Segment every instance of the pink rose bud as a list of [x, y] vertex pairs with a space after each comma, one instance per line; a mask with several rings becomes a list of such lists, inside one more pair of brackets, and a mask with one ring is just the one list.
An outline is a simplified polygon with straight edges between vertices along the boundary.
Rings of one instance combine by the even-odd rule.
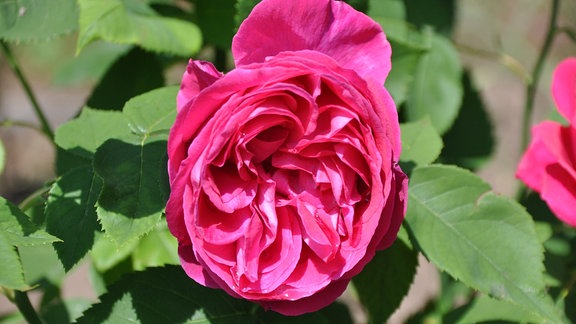
[[554, 73], [552, 84], [552, 93], [559, 111], [569, 122], [570, 126], [563, 126], [557, 122], [546, 121], [532, 127], [532, 140], [519, 165], [516, 175], [530, 188], [539, 193], [541, 197], [560, 220], [571, 226], [576, 227], [576, 80], [576, 58], [568, 58], [559, 64]]
[[182, 266], [188, 275], [202, 285], [222, 289], [233, 296], [247, 299], [285, 315], [297, 315], [318, 310], [334, 301], [345, 289], [350, 280], [372, 259], [376, 251], [389, 247], [395, 240], [406, 210], [407, 179], [398, 164], [401, 149], [398, 118], [394, 103], [383, 85], [390, 68], [390, 47], [380, 26], [368, 17], [343, 2], [330, 0], [263, 0], [240, 27], [231, 47], [237, 68], [223, 75], [211, 63], [191, 60], [183, 78], [177, 101], [178, 115], [169, 137], [168, 147], [171, 194], [166, 210], [169, 228], [178, 240]]

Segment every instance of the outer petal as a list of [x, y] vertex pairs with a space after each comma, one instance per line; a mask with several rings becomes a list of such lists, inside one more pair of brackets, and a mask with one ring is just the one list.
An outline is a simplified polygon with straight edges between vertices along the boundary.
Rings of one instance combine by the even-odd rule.
[[390, 46], [380, 26], [369, 17], [355, 10], [343, 1], [325, 0], [265, 0], [256, 6], [250, 15], [241, 25], [233, 40], [232, 50], [236, 65], [240, 66], [265, 61], [266, 57], [275, 55], [284, 51], [313, 50], [321, 52], [333, 58], [346, 68], [354, 70], [363, 77], [372, 79], [378, 83], [383, 84], [391, 67], [391, 51]]
[[547, 167], [547, 173], [541, 193], [542, 199], [547, 203], [550, 208], [559, 219], [571, 226], [576, 227], [576, 209], [573, 207], [576, 206], [576, 180], [564, 169], [559, 164], [555, 164]]
[[559, 111], [567, 120], [573, 123], [576, 122], [576, 58], [572, 57], [573, 58], [567, 58], [558, 65], [554, 72], [552, 83], [552, 92]]
[[523, 156], [517, 169], [516, 176], [524, 182], [529, 187], [537, 192], [541, 192], [546, 174], [546, 167], [558, 161], [558, 157], [553, 154], [554, 150], [546, 144], [557, 142], [560, 146], [560, 137], [561, 125], [553, 122], [544, 122], [537, 125], [532, 128], [532, 141]]
[[329, 305], [344, 292], [350, 280], [351, 279], [345, 279], [341, 280], [335, 281], [322, 290], [308, 297], [307, 297], [293, 301], [277, 301], [259, 302], [264, 308], [273, 310], [284, 315], [295, 316], [319, 310], [320, 309]]
[[191, 59], [183, 76], [181, 84], [180, 90], [177, 96], [177, 110], [180, 111], [188, 103], [203, 89], [209, 86], [222, 76], [223, 74], [216, 69], [210, 62], [202, 61], [196, 61]]

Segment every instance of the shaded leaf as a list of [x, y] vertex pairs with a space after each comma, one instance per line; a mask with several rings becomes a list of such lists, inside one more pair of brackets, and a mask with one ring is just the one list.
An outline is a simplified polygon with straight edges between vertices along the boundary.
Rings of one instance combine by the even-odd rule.
[[187, 57], [192, 55], [199, 50], [202, 42], [199, 27], [187, 21], [159, 16], [144, 2], [124, 0], [79, 0], [80, 14], [79, 22], [80, 28], [77, 47], [77, 52], [81, 51], [85, 46], [98, 38], [113, 43], [138, 45], [147, 50], [164, 53], [174, 54]]
[[494, 145], [493, 127], [479, 93], [474, 88], [468, 72], [463, 75], [464, 96], [460, 112], [453, 126], [444, 136], [444, 141], [445, 147], [442, 153], [442, 162], [449, 164], [456, 164], [472, 170], [476, 170], [486, 163], [493, 153]]
[[214, 45], [222, 49], [226, 50], [230, 49], [235, 30], [234, 18], [236, 14], [236, 7], [235, 9], [236, 0], [220, 0], [202, 1], [196, 1], [196, 12], [199, 26], [202, 32], [203, 38], [206, 42]]
[[469, 286], [496, 298], [512, 302], [523, 307], [526, 311], [539, 315], [541, 319], [557, 323], [561, 322], [550, 297], [544, 292], [543, 262], [543, 252], [531, 218], [522, 207], [514, 201], [490, 192], [490, 187], [474, 174], [459, 168], [440, 165], [416, 168], [411, 175], [408, 209], [406, 220], [414, 238], [423, 252], [436, 266]]
[[235, 20], [236, 30], [240, 25], [248, 16], [252, 10], [261, 0], [237, 0], [236, 5], [236, 13]]
[[370, 323], [384, 323], [399, 306], [409, 289], [416, 271], [417, 262], [417, 252], [412, 250], [400, 240], [397, 240], [391, 247], [383, 251], [377, 252], [376, 256], [368, 263], [360, 274], [352, 279], [362, 304], [367, 308], [370, 319]]
[[144, 271], [128, 275], [124, 277], [110, 287], [109, 292], [99, 297], [101, 302], [91, 307], [76, 323], [122, 323], [126, 322], [137, 323], [181, 323], [186, 322], [231, 323], [254, 322], [254, 318], [250, 311], [253, 305], [249, 302], [231, 297], [221, 290], [207, 288], [200, 285], [186, 275], [180, 266], [169, 266], [162, 268], [150, 268]]
[[402, 150], [401, 161], [406, 162], [412, 161], [417, 165], [424, 165], [434, 162], [439, 156], [443, 146], [442, 139], [438, 134], [436, 130], [432, 125], [429, 118], [427, 117], [419, 121], [401, 124]]
[[155, 89], [164, 85], [163, 67], [155, 55], [138, 48], [133, 48], [130, 52], [115, 62], [106, 73], [94, 90], [87, 101], [87, 105], [93, 108], [112, 110], [120, 110], [129, 99], [148, 91]]
[[441, 135], [445, 133], [453, 124], [458, 114], [461, 104], [463, 93], [461, 81], [462, 73], [462, 69], [457, 51], [449, 40], [439, 35], [433, 35], [430, 50], [421, 58], [415, 73], [414, 80], [409, 91], [406, 104], [406, 116], [409, 121], [418, 120], [429, 115], [433, 124]]
[[159, 184], [162, 171], [166, 173], [165, 166], [161, 164], [166, 153], [166, 142], [163, 141], [137, 145], [127, 143], [114, 139], [105, 142], [97, 151], [94, 157], [94, 170], [102, 178], [104, 185], [97, 204], [97, 213], [103, 229], [118, 245], [123, 245], [142, 236], [152, 230], [160, 220], [165, 204]]
[[0, 2], [0, 39], [12, 42], [21, 42], [43, 40], [47, 40], [51, 38], [72, 32], [77, 28], [78, 14], [78, 8], [75, 0], [60, 0], [56, 1], [36, 0], [4, 0]]
[[69, 172], [57, 180], [50, 191], [46, 207], [46, 230], [51, 234], [60, 238], [63, 241], [54, 243], [54, 247], [66, 271], [70, 269], [84, 257], [94, 244], [94, 234], [100, 227], [97, 220], [95, 205], [102, 188], [102, 181], [94, 173], [90, 166], [83, 166]]
[[433, 26], [438, 31], [446, 35], [450, 34], [453, 28], [455, 20], [456, 6], [455, 0], [412, 0], [408, 1], [405, 1], [407, 16], [407, 20], [419, 27], [427, 25]]

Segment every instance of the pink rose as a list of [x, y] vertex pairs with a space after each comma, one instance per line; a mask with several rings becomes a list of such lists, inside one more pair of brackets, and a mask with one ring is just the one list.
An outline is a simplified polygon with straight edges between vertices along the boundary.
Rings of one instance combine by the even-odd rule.
[[177, 100], [178, 115], [170, 134], [168, 146], [171, 193], [166, 212], [169, 229], [178, 238], [181, 263], [188, 275], [202, 285], [222, 289], [231, 295], [257, 302], [266, 308], [288, 315], [296, 315], [317, 310], [333, 302], [345, 289], [350, 280], [374, 257], [375, 251], [387, 248], [394, 242], [405, 213], [407, 178], [397, 164], [401, 148], [396, 108], [389, 94], [382, 86], [390, 69], [390, 46], [378, 24], [343, 2], [328, 0], [263, 0], [240, 27], [231, 45], [237, 68], [226, 74], [220, 73], [211, 63], [191, 60], [185, 73]]
[[552, 92], [559, 111], [569, 122], [570, 126], [563, 126], [556, 122], [546, 121], [534, 126], [532, 130], [532, 140], [520, 163], [517, 172], [517, 177], [527, 184], [526, 185], [540, 194], [542, 198], [559, 219], [571, 226], [576, 227], [576, 98], [576, 58], [568, 58], [559, 64], [554, 73], [552, 85]]

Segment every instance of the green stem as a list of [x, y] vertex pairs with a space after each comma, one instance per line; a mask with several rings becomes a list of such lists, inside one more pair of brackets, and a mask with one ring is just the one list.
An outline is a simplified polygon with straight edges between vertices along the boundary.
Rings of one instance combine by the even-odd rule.
[[[522, 119], [521, 142], [521, 151], [523, 152], [527, 148], [530, 137], [531, 122], [534, 106], [536, 93], [544, 64], [549, 53], [556, 33], [558, 13], [560, 6], [560, 0], [553, 0], [550, 12], [550, 17], [545, 39], [541, 49], [532, 73], [532, 82], [528, 84], [524, 109]], [[526, 187], [521, 183], [516, 196], [519, 201], [526, 194]]]
[[15, 290], [14, 293], [14, 301], [17, 307], [28, 323], [33, 324], [41, 324], [43, 323], [33, 307], [26, 292], [19, 291]]
[[40, 106], [27, 80], [23, 74], [17, 63], [11, 50], [8, 45], [4, 42], [0, 40], [0, 44], [10, 67], [16, 75], [28, 97], [41, 124], [42, 129], [43, 133], [47, 136], [52, 140], [54, 139], [54, 134], [43, 111]]

